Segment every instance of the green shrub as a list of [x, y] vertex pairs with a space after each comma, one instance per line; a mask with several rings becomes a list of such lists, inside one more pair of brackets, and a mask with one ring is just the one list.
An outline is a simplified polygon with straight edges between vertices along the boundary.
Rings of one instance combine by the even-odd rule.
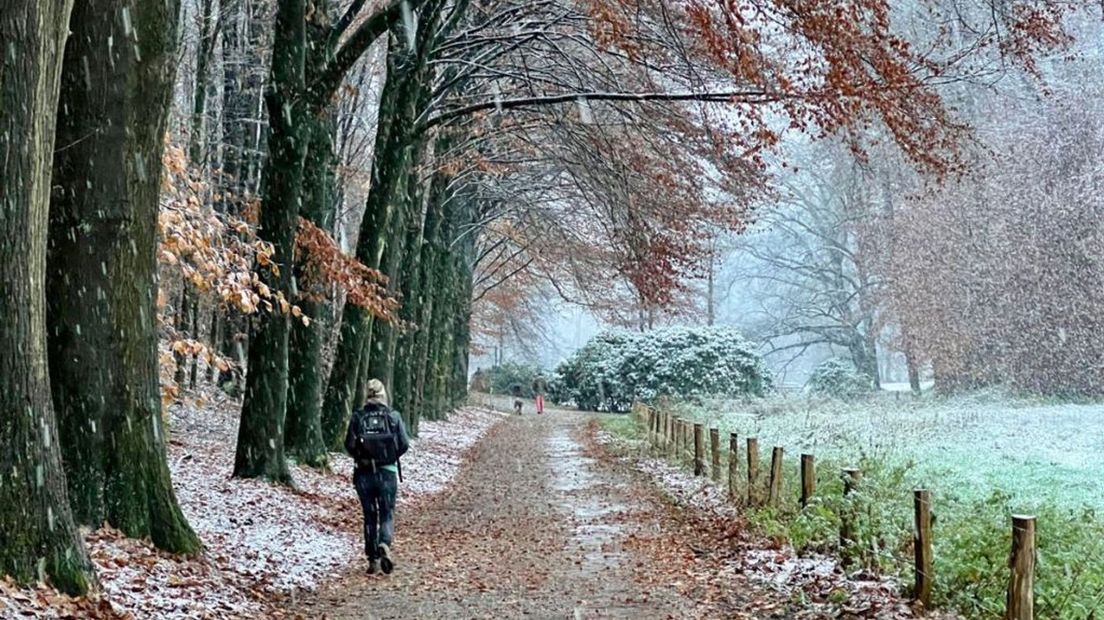
[[814, 394], [848, 400], [867, 395], [874, 391], [874, 382], [873, 378], [857, 370], [851, 362], [840, 358], [832, 358], [818, 365], [814, 370], [807, 384], [808, 390]]
[[584, 410], [627, 411], [634, 401], [652, 402], [663, 396], [696, 399], [714, 397], [762, 396], [771, 386], [770, 375], [754, 347], [734, 329], [721, 327], [698, 328], [678, 327], [645, 332], [609, 331], [598, 335], [558, 368], [551, 393], [557, 402], [572, 403]]
[[540, 368], [533, 365], [520, 364], [512, 362], [507, 362], [500, 365], [478, 370], [474, 374], [471, 381], [471, 387], [472, 391], [500, 394], [510, 394], [514, 385], [521, 385], [523, 398], [534, 398], [533, 386], [535, 378], [548, 375]]

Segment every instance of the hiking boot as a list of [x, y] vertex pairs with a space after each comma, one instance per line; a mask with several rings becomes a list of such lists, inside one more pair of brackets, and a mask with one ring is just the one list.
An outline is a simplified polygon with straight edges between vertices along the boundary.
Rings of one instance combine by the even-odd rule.
[[377, 574], [380, 570], [380, 564], [379, 560], [374, 559], [369, 561], [369, 565], [367, 571], [368, 575], [373, 575]]
[[380, 562], [380, 566], [384, 574], [391, 574], [394, 568], [394, 565], [391, 553], [390, 546], [387, 544], [379, 544]]

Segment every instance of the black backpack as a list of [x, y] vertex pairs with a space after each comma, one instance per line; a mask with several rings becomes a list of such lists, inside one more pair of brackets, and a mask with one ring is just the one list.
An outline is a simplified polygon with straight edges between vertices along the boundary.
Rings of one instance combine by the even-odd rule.
[[369, 405], [355, 412], [350, 423], [355, 445], [350, 452], [358, 464], [375, 468], [381, 466], [397, 464], [399, 459], [400, 428], [393, 422], [391, 410], [385, 406]]

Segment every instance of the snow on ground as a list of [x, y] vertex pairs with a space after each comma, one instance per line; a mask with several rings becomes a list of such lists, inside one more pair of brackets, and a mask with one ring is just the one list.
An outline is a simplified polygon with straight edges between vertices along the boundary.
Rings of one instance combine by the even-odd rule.
[[[847, 573], [836, 558], [818, 554], [798, 555], [792, 547], [779, 545], [764, 539], [747, 536], [740, 541], [741, 552], [730, 569], [787, 594], [802, 592], [809, 596], [810, 604], [831, 598], [830, 593], [846, 590], [850, 608], [877, 609], [878, 618], [911, 618], [915, 615], [900, 596], [900, 585], [889, 579], [872, 577], [862, 573]], [[606, 431], [598, 431], [595, 436], [598, 442], [625, 456], [625, 460], [638, 472], [648, 479], [677, 506], [702, 513], [723, 521], [741, 520], [741, 508], [727, 498], [727, 489], [715, 484], [709, 477], [695, 477], [688, 468], [677, 466], [668, 461], [649, 456], [646, 441], [622, 439]], [[941, 612], [937, 615], [929, 614], [929, 618], [954, 618], [952, 614]]]
[[[292, 465], [296, 488], [277, 487], [260, 481], [231, 479], [239, 404], [213, 392], [207, 401], [172, 407], [168, 455], [176, 491], [182, 510], [206, 547], [199, 558], [181, 558], [156, 551], [146, 542], [126, 539], [108, 527], [85, 535], [103, 587], [103, 597], [98, 601], [71, 600], [45, 588], [21, 590], [0, 580], [0, 617], [72, 617], [188, 619], [235, 618], [259, 615], [276, 618], [268, 605], [301, 590], [309, 590], [355, 566], [362, 554], [360, 510], [352, 484], [352, 460], [335, 454], [328, 473]], [[447, 422], [421, 422], [420, 435], [402, 462], [404, 481], [400, 486], [400, 511], [445, 489], [461, 467], [464, 455], [503, 415], [483, 408], [466, 408], [453, 413]]]
[[1051, 502], [1071, 508], [1083, 505], [1104, 509], [1104, 480], [1099, 475], [1099, 455], [1104, 449], [1104, 404], [1062, 404], [1007, 398], [991, 394], [952, 398], [925, 397], [917, 400], [908, 395], [882, 394], [865, 401], [850, 403], [800, 398], [778, 398], [746, 403], [712, 403], [699, 413], [706, 423], [743, 436], [758, 436], [760, 446], [783, 446], [787, 453], [807, 453], [853, 462], [866, 455], [887, 463], [912, 463], [909, 484], [984, 497], [996, 490], [1010, 493], [1019, 510], [1031, 511], [1038, 502]]

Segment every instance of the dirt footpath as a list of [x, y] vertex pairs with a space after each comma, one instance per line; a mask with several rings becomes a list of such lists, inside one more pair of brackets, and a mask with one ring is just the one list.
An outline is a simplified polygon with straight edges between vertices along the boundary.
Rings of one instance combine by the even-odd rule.
[[398, 510], [396, 543], [397, 569], [390, 577], [368, 576], [360, 567], [341, 582], [307, 600], [301, 600], [296, 611], [310, 618], [350, 619], [419, 618], [625, 618], [786, 617], [784, 602], [767, 605], [775, 613], [740, 614], [749, 593], [730, 575], [722, 592], [695, 591], [692, 579], [670, 578], [695, 562], [694, 540], [682, 540], [677, 515], [648, 487], [623, 470], [592, 457], [584, 446], [589, 416], [560, 412], [510, 418], [497, 426], [476, 446], [452, 487], [424, 505]]

